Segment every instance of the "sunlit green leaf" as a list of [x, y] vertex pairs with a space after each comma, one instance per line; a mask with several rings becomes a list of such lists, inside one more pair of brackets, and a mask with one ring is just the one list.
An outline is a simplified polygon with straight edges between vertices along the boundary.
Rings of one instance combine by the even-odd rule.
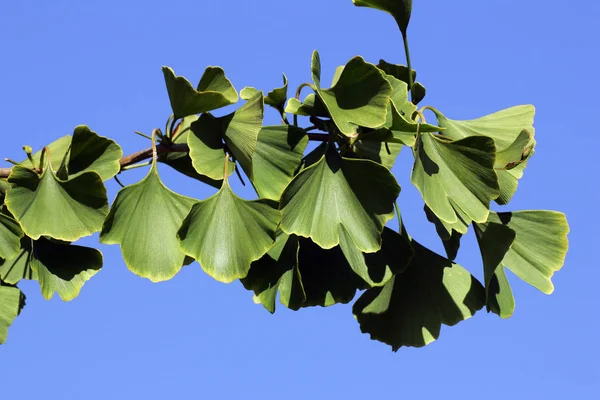
[[129, 269], [136, 274], [156, 282], [171, 279], [178, 273], [184, 263], [185, 255], [180, 248], [176, 235], [178, 229], [196, 200], [178, 194], [168, 189], [162, 182], [158, 174], [157, 168], [154, 164], [144, 179], [136, 184], [126, 187], [119, 192], [102, 229], [100, 241], [106, 244], [119, 244], [123, 254], [123, 258]]
[[347, 233], [356, 246], [364, 252], [377, 252], [381, 247], [381, 233], [386, 222], [394, 216], [394, 203], [400, 192], [400, 188], [392, 174], [384, 167], [370, 160], [351, 159], [340, 157], [332, 147], [319, 160], [303, 170], [295, 177], [282, 194], [280, 206], [282, 213], [281, 229], [287, 233], [310, 238], [324, 249], [329, 249], [339, 244], [340, 228], [345, 228]]
[[286, 102], [287, 98], [288, 82], [287, 77], [283, 73], [283, 87], [274, 89], [268, 93], [264, 100], [265, 104], [266, 104], [275, 108], [282, 111]]
[[[189, 154], [193, 167], [198, 173], [211, 179], [222, 181], [224, 174], [224, 159], [225, 155], [224, 144], [222, 135], [223, 121], [208, 114], [203, 114], [199, 119], [191, 124], [191, 129], [192, 133], [187, 135], [187, 142], [190, 150]], [[228, 176], [234, 173], [235, 163], [228, 163]]]
[[321, 99], [313, 93], [309, 93], [306, 97], [303, 102], [301, 102], [294, 98], [290, 98], [288, 102], [284, 111], [288, 113], [304, 116], [313, 116], [326, 118], [330, 117], [329, 113], [325, 105]]
[[263, 257], [253, 263], [246, 277], [241, 280], [246, 289], [253, 290], [261, 303], [270, 313], [274, 313], [277, 293], [280, 292], [280, 300], [283, 305], [294, 310], [300, 309], [305, 302], [306, 298], [298, 266], [298, 253], [299, 245], [297, 237], [284, 234], [280, 231], [277, 236], [275, 244]]
[[[569, 231], [569, 227], [565, 215], [561, 213], [552, 211], [520, 211], [518, 212], [490, 213], [488, 221], [483, 224], [477, 224], [480, 231], [487, 232], [491, 225], [499, 225], [505, 228], [509, 228], [517, 234], [512, 244], [501, 260], [499, 256], [493, 258], [497, 268], [505, 266], [522, 279], [546, 294], [552, 293], [554, 289], [551, 279], [554, 273], [560, 269], [563, 265], [568, 247], [567, 235]], [[482, 253], [486, 254], [493, 251], [498, 251], [494, 243], [490, 238], [489, 246], [482, 246]]]
[[495, 167], [498, 175], [500, 194], [496, 201], [500, 204], [507, 204], [515, 193], [518, 185], [518, 181], [522, 176], [528, 160], [533, 154], [533, 149], [535, 145], [533, 122], [536, 109], [530, 105], [523, 105], [509, 108], [474, 120], [452, 120], [443, 115], [439, 110], [431, 108], [436, 115], [439, 126], [446, 128], [443, 135], [455, 140], [475, 136], [488, 136], [494, 140], [498, 155]]
[[[120, 146], [112, 140], [97, 134], [84, 125], [80, 125], [75, 128], [72, 136], [68, 135], [62, 137], [47, 146], [50, 157], [51, 164], [54, 170], [58, 171], [63, 161], [66, 166], [69, 176], [73, 176], [84, 172], [93, 171], [98, 173], [104, 181], [110, 179], [118, 173], [120, 169], [120, 165], [119, 161], [123, 154]], [[36, 168], [40, 166], [40, 160], [43, 149], [31, 155]], [[32, 168], [31, 162], [27, 159], [20, 163], [21, 167]]]
[[369, 333], [372, 339], [381, 341], [391, 346], [394, 352], [403, 346], [422, 347], [438, 339], [442, 323], [451, 326], [469, 318], [485, 305], [485, 291], [481, 284], [464, 268], [434, 253], [413, 240], [415, 255], [405, 272], [395, 275], [385, 286], [367, 290], [354, 304], [353, 310], [363, 333]]
[[335, 85], [329, 89], [322, 89], [320, 83], [320, 60], [316, 50], [313, 54], [313, 79], [318, 95], [327, 108], [340, 132], [348, 136], [354, 136], [357, 126], [376, 128], [382, 126], [386, 120], [387, 109], [392, 91], [390, 84], [376, 66], [366, 62], [360, 57], [355, 57], [348, 62]]
[[391, 170], [403, 146], [402, 144], [396, 143], [393, 134], [388, 129], [381, 129], [359, 134], [358, 140], [353, 143], [352, 148], [354, 153], [361, 158], [372, 160], [382, 165]]
[[226, 77], [222, 68], [218, 67], [207, 67], [196, 89], [194, 88], [188, 80], [180, 76], [176, 76], [173, 70], [167, 66], [162, 68], [171, 105], [175, 119], [181, 118], [195, 114], [199, 114], [220, 108], [238, 102], [238, 96], [237, 92], [231, 83]]
[[299, 167], [306, 147], [308, 143], [308, 138], [305, 132], [301, 129], [285, 125], [287, 126], [266, 126], [261, 129], [253, 156], [254, 184], [260, 197], [278, 201], [283, 191], [293, 178], [296, 171]]
[[12, 324], [14, 320], [20, 313], [25, 304], [25, 295], [16, 287], [0, 282], [0, 344], [4, 344], [6, 341], [8, 333], [8, 329]]
[[240, 278], [246, 277], [252, 262], [261, 258], [272, 246], [276, 237], [275, 232], [280, 219], [280, 213], [266, 200], [246, 201], [236, 196], [232, 191], [226, 179], [219, 192], [206, 200], [196, 203], [184, 221], [177, 234], [180, 240], [181, 248], [185, 254], [197, 260], [208, 274], [219, 281], [228, 283]]
[[5, 202], [10, 212], [20, 224], [23, 230], [30, 238], [37, 239], [43, 235], [67, 241], [74, 241], [84, 236], [88, 236], [100, 230], [103, 222], [108, 212], [108, 202], [104, 185], [100, 176], [95, 172], [85, 172], [66, 180], [59, 179], [51, 166], [46, 156], [44, 170], [40, 177], [35, 171], [15, 165], [8, 180], [14, 187], [7, 193]]
[[14, 257], [20, 251], [20, 241], [24, 234], [19, 224], [12, 218], [6, 215], [0, 213], [0, 258], [7, 259]]
[[428, 207], [442, 220], [451, 224], [458, 221], [457, 209], [461, 210], [468, 219], [484, 223], [488, 218], [490, 201], [496, 198], [500, 194], [496, 174], [493, 168], [495, 160], [495, 149], [494, 142], [491, 138], [479, 136], [469, 137], [455, 141], [436, 135], [426, 133], [420, 134], [414, 151], [415, 161], [411, 178], [412, 182], [419, 190]]

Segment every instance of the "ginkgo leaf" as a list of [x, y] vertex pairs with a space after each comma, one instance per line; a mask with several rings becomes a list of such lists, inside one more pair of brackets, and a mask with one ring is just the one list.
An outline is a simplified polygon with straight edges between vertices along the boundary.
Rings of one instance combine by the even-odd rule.
[[[69, 177], [90, 171], [96, 172], [101, 176], [103, 181], [110, 179], [116, 175], [120, 170], [120, 165], [119, 161], [123, 154], [121, 147], [115, 142], [92, 131], [86, 125], [80, 125], [75, 128], [72, 136], [67, 135], [46, 146], [50, 155], [50, 162], [54, 170], [58, 171], [62, 163], [66, 166]], [[35, 167], [39, 167], [43, 149], [31, 155], [35, 165]], [[19, 164], [27, 168], [33, 167], [27, 158]]]
[[402, 33], [406, 36], [406, 31], [410, 20], [412, 9], [412, 0], [353, 0], [353, 2], [356, 6], [374, 8], [388, 13], [392, 15], [396, 21]]
[[488, 224], [475, 224], [475, 230], [482, 256], [484, 273], [484, 282], [486, 294], [486, 310], [496, 313], [502, 318], [508, 318], [513, 314], [515, 306], [514, 297], [506, 276], [504, 269], [501, 264], [502, 260], [511, 247], [516, 236], [515, 231], [504, 225], [492, 223]]
[[20, 251], [20, 241], [24, 234], [18, 222], [6, 215], [0, 213], [0, 258], [7, 259], [14, 257]]
[[[222, 120], [216, 118], [209, 114], [202, 114], [199, 119], [191, 124], [191, 134], [187, 134], [187, 142], [190, 150], [189, 155], [193, 166], [196, 172], [211, 179], [222, 181], [224, 176], [224, 158], [225, 152], [222, 134]], [[234, 173], [235, 163], [228, 163], [228, 176]]]
[[178, 194], [168, 189], [162, 182], [159, 176], [156, 164], [154, 164], [144, 179], [123, 189], [118, 193], [100, 234], [100, 242], [107, 244], [120, 244], [123, 255], [123, 259], [130, 270], [141, 277], [147, 278], [154, 282], [169, 280], [175, 276], [184, 264], [185, 255], [180, 248], [176, 235], [182, 222], [194, 204], [195, 200]]
[[96, 172], [84, 172], [66, 180], [59, 179], [51, 167], [47, 157], [45, 157], [44, 169], [41, 175], [29, 169], [19, 166], [14, 166], [8, 181], [14, 186], [6, 195], [5, 203], [8, 209], [19, 223], [26, 235], [34, 239], [38, 239], [43, 235], [67, 241], [74, 241], [82, 237], [90, 235], [100, 230], [108, 211], [108, 201], [102, 179]]
[[455, 141], [447, 139], [441, 136], [427, 133], [419, 135], [417, 144], [414, 150], [415, 161], [411, 177], [412, 182], [419, 190], [427, 206], [442, 220], [449, 223], [458, 222], [456, 207], [460, 208], [466, 217], [477, 222], [485, 222], [488, 218], [490, 201], [499, 196], [499, 188], [496, 174], [493, 168], [495, 160], [495, 148], [493, 139], [488, 137], [474, 136]]
[[[162, 152], [158, 154], [158, 161], [167, 165], [181, 173], [189, 177], [197, 180], [216, 188], [220, 188], [222, 183], [222, 179], [216, 180], [210, 178], [204, 175], [199, 174], [194, 167], [189, 152]], [[183, 118], [177, 126], [170, 139], [173, 144], [188, 144], [188, 136], [192, 135], [192, 131], [191, 126], [200, 118], [194, 114]], [[220, 155], [220, 174], [223, 175], [222, 160], [223, 154], [221, 150]], [[234, 173], [233, 165], [229, 173]]]
[[425, 204], [424, 209], [428, 221], [434, 224], [439, 237], [442, 239], [442, 243], [446, 251], [446, 255], [450, 260], [454, 260], [457, 256], [462, 236], [467, 233], [468, 227], [472, 221], [465, 215], [460, 208], [453, 204], [453, 207], [456, 212], [457, 217], [457, 221], [450, 223], [444, 221], [438, 218], [436, 214]]
[[[223, 163], [225, 146], [249, 177], [253, 179], [253, 155], [262, 125], [264, 107], [262, 92], [258, 92], [235, 112], [220, 118], [216, 118], [208, 114], [204, 114], [195, 122], [191, 124], [192, 134], [188, 135], [187, 139], [193, 166], [199, 174], [218, 180], [223, 179], [224, 168]], [[233, 164], [229, 162], [229, 170], [233, 171]]]
[[313, 54], [312, 69], [316, 92], [325, 105], [340, 132], [348, 136], [354, 136], [357, 126], [376, 128], [382, 126], [386, 120], [388, 106], [392, 89], [389, 82], [375, 65], [366, 62], [360, 57], [355, 57], [348, 62], [334, 86], [329, 89], [322, 89], [320, 83], [320, 59], [316, 50]]
[[382, 246], [381, 250], [375, 253], [362, 253], [354, 244], [347, 233], [344, 228], [340, 228], [340, 248], [349, 264], [354, 272], [371, 287], [379, 286], [383, 286], [391, 279], [394, 274], [402, 272], [408, 265], [413, 255], [413, 250], [408, 240], [396, 232], [386, 227], [385, 227], [382, 234]]
[[393, 134], [388, 129], [380, 129], [360, 134], [357, 139], [352, 145], [352, 149], [354, 154], [361, 158], [372, 160], [391, 170], [403, 146], [401, 143], [396, 143]]
[[231, 83], [226, 77], [222, 68], [218, 67], [207, 67], [196, 89], [194, 88], [188, 80], [180, 76], [176, 76], [173, 70], [167, 66], [162, 68], [173, 113], [176, 120], [194, 114], [199, 114], [220, 108], [238, 102], [238, 96], [237, 92]]
[[38, 281], [44, 298], [51, 299], [56, 292], [63, 301], [69, 301], [77, 297], [85, 283], [102, 268], [103, 260], [102, 253], [95, 249], [82, 246], [72, 245], [68, 242], [60, 242], [44, 238], [35, 241], [25, 236], [21, 242], [21, 251], [11, 259], [4, 260], [0, 267], [0, 279], [8, 283], [15, 284], [22, 279]]
[[283, 305], [293, 310], [299, 310], [305, 302], [306, 298], [298, 266], [298, 255], [299, 243], [297, 237], [287, 235], [279, 230], [275, 244], [264, 256], [252, 264], [247, 276], [240, 280], [246, 289], [253, 290], [260, 303], [271, 313], [275, 312], [277, 292], [280, 292], [280, 300]]
[[454, 140], [475, 136], [485, 136], [490, 137], [494, 140], [497, 152], [495, 167], [498, 178], [500, 193], [496, 200], [497, 204], [507, 204], [515, 193], [518, 185], [518, 181], [522, 176], [528, 160], [533, 154], [533, 149], [535, 145], [533, 122], [536, 109], [530, 105], [523, 105], [509, 108], [474, 120], [453, 120], [448, 118], [438, 110], [434, 108], [430, 108], [436, 115], [439, 126], [445, 128], [444, 135]]
[[[568, 239], [569, 227], [565, 215], [561, 213], [552, 211], [521, 211], [517, 212], [491, 213], [486, 223], [476, 225], [480, 231], [487, 232], [493, 224], [506, 228], [510, 228], [516, 235], [509, 249], [500, 260], [499, 256], [493, 258], [497, 268], [505, 266], [520, 278], [546, 294], [552, 293], [554, 289], [551, 279], [554, 273], [563, 266], [568, 246]], [[494, 242], [490, 239], [482, 248], [482, 254], [498, 251]]]
[[15, 318], [19, 315], [25, 304], [25, 296], [17, 287], [6, 284], [0, 281], [0, 344], [4, 344], [6, 341], [8, 333], [8, 329], [12, 324]]
[[392, 110], [388, 110], [388, 116], [387, 114], [388, 122], [393, 116], [392, 111], [397, 114], [410, 118], [417, 108], [413, 103], [409, 101], [408, 94], [408, 87], [407, 83], [391, 75], [385, 75], [392, 88], [389, 107], [394, 109]]
[[280, 214], [268, 200], [246, 201], [236, 196], [225, 179], [219, 192], [207, 199], [196, 203], [184, 220], [177, 234], [180, 241], [181, 248], [185, 254], [196, 259], [207, 273], [218, 281], [229, 283], [237, 279], [246, 277], [252, 262], [258, 260], [272, 247], [276, 237], [275, 233], [280, 219]]
[[[408, 85], [409, 82], [408, 67], [404, 65], [394, 64], [388, 62], [382, 59], [375, 65], [387, 75], [392, 76]], [[412, 81], [416, 83], [417, 74], [416, 70], [412, 70]]]
[[296, 171], [299, 167], [306, 147], [308, 143], [308, 138], [304, 130], [288, 125], [283, 126], [266, 126], [261, 129], [253, 156], [254, 184], [260, 197], [278, 201], [283, 191], [293, 178]]
[[329, 249], [340, 243], [339, 231], [342, 226], [356, 246], [364, 252], [377, 252], [381, 247], [381, 233], [386, 222], [394, 217], [394, 203], [400, 192], [400, 188], [392, 174], [384, 167], [370, 160], [352, 159], [340, 157], [333, 148], [329, 148], [319, 160], [301, 171], [290, 183], [282, 194], [280, 205], [282, 216], [281, 229], [287, 233], [310, 238], [322, 248]]
[[284, 111], [287, 113], [304, 116], [313, 116], [326, 118], [330, 117], [329, 113], [325, 105], [321, 99], [314, 93], [309, 93], [306, 97], [303, 102], [295, 98], [290, 98], [288, 102]]
[[451, 326], [469, 318], [485, 305], [485, 291], [481, 284], [464, 268], [432, 252], [413, 240], [412, 244], [416, 254], [404, 273], [397, 274], [384, 286], [367, 290], [354, 304], [353, 311], [363, 333], [369, 333], [372, 339], [389, 344], [395, 352], [402, 346], [422, 347], [438, 339], [442, 323]]
[[269, 92], [264, 99], [264, 103], [279, 110], [282, 111], [284, 107], [287, 100], [288, 80], [285, 74], [283, 74], [283, 86], [279, 88], [276, 88]]

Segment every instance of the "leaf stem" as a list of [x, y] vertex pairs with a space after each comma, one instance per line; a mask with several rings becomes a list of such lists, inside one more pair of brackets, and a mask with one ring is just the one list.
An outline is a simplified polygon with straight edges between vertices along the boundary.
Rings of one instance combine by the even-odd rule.
[[152, 140], [152, 137], [143, 133], [139, 131], [134, 131], [134, 133], [147, 139]]
[[126, 166], [122, 168], [121, 167], [121, 171], [125, 171], [143, 167], [147, 166], [152, 164], [153, 161], [151, 160], [146, 162], [130, 165]]
[[411, 102], [413, 98], [412, 89], [414, 84], [413, 80], [412, 67], [409, 48], [407, 34], [403, 32], [402, 34], [403, 38], [403, 43], [405, 52], [408, 71], [408, 90], [411, 94]]

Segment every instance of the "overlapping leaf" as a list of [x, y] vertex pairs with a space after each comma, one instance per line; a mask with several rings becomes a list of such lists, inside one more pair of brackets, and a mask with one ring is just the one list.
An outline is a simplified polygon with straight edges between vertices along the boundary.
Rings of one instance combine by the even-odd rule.
[[254, 291], [256, 299], [271, 313], [275, 313], [277, 292], [280, 292], [280, 300], [283, 305], [293, 310], [299, 310], [306, 301], [306, 298], [298, 265], [298, 256], [299, 244], [297, 236], [288, 236], [279, 230], [275, 244], [263, 257], [253, 263], [246, 277], [241, 280], [246, 289]]
[[[63, 163], [70, 177], [86, 172], [91, 171], [97, 172], [101, 177], [105, 181], [115, 176], [120, 171], [120, 165], [119, 161], [123, 154], [120, 146], [112, 140], [97, 134], [84, 125], [80, 125], [75, 128], [72, 136], [67, 135], [55, 141], [47, 146], [50, 157], [50, 162], [54, 170], [58, 171]], [[41, 155], [44, 150], [41, 150], [31, 156], [36, 167], [40, 166]], [[29, 160], [25, 160], [19, 164], [24, 167], [33, 167]]]
[[178, 273], [184, 263], [185, 255], [180, 248], [176, 235], [184, 219], [194, 204], [195, 200], [178, 194], [168, 189], [162, 182], [158, 174], [157, 166], [154, 164], [143, 180], [120, 191], [103, 226], [100, 238], [101, 242], [107, 244], [120, 244], [124, 260], [130, 270], [136, 274], [156, 282], [171, 279]]
[[240, 278], [246, 277], [252, 262], [261, 258], [272, 246], [276, 237], [275, 233], [280, 217], [279, 213], [268, 200], [246, 201], [236, 196], [225, 179], [223, 185], [217, 194], [194, 205], [189, 214], [184, 220], [177, 234], [180, 240], [181, 248], [185, 254], [197, 260], [208, 274], [219, 281], [228, 283]]
[[325, 250], [340, 244], [340, 229], [344, 228], [348, 236], [361, 251], [370, 253], [378, 251], [381, 247], [381, 233], [385, 224], [394, 214], [394, 203], [400, 192], [400, 188], [392, 174], [384, 167], [370, 160], [351, 159], [341, 157], [330, 147], [320, 159], [300, 172], [290, 183], [282, 194], [280, 205], [282, 216], [281, 229], [287, 233], [310, 238]]
[[175, 119], [183, 118], [190, 115], [199, 114], [214, 110], [238, 102], [238, 96], [237, 92], [231, 83], [226, 77], [222, 68], [218, 67], [207, 67], [196, 88], [194, 88], [188, 80], [180, 76], [176, 76], [173, 70], [167, 66], [162, 68], [171, 105]]
[[[247, 175], [252, 179], [253, 173], [252, 158], [262, 125], [264, 106], [262, 92], [258, 92], [235, 112], [223, 117], [217, 118], [207, 114], [201, 116], [199, 120], [192, 123], [191, 128], [193, 134], [188, 135], [187, 139], [190, 150], [190, 156], [194, 167], [199, 174], [207, 176], [213, 180], [222, 180], [224, 171], [222, 167], [224, 144]], [[230, 171], [233, 171], [233, 165], [231, 164]]]
[[403, 346], [423, 347], [438, 338], [442, 324], [451, 326], [472, 316], [484, 306], [485, 298], [484, 288], [468, 271], [413, 241], [415, 255], [407, 269], [403, 273], [395, 275], [385, 286], [367, 290], [354, 305], [353, 310], [363, 333], [369, 333], [372, 339], [381, 341], [391, 346], [394, 352]]
[[283, 191], [293, 178], [296, 171], [299, 167], [306, 147], [308, 143], [308, 138], [305, 132], [301, 129], [285, 125], [287, 126], [266, 126], [261, 129], [253, 156], [254, 177], [253, 182], [260, 197], [278, 201]]
[[14, 320], [20, 313], [25, 304], [25, 296], [17, 287], [0, 282], [0, 344], [4, 344], [6, 341], [8, 333], [8, 329], [12, 324]]
[[488, 218], [490, 201], [499, 196], [499, 188], [496, 174], [493, 168], [495, 160], [495, 148], [493, 139], [481, 136], [475, 136], [453, 141], [440, 136], [427, 133], [419, 135], [418, 142], [414, 151], [415, 161], [411, 177], [412, 182], [419, 190], [427, 206], [442, 220], [451, 224], [460, 220], [457, 215], [460, 211], [470, 220], [485, 222]]
[[14, 187], [6, 193], [5, 203], [11, 213], [20, 224], [24, 232], [33, 239], [38, 239], [43, 235], [67, 241], [74, 241], [84, 236], [88, 236], [100, 230], [103, 222], [108, 212], [108, 201], [102, 179], [95, 171], [84, 172], [65, 180], [58, 178], [46, 155], [43, 172], [40, 176], [32, 170], [19, 166], [14, 166], [8, 181]]
[[[279, 88], [276, 88], [269, 92], [265, 98], [264, 96], [264, 103], [274, 108], [283, 113], [285, 105], [287, 98], [288, 82], [287, 78], [284, 73], [283, 78], [283, 86]], [[259, 92], [259, 90], [253, 87], [245, 87], [240, 93], [240, 97], [244, 100], [249, 100]]]
[[44, 238], [35, 241], [25, 236], [21, 243], [21, 249], [15, 257], [3, 261], [0, 265], [0, 279], [11, 284], [15, 284], [22, 279], [35, 280], [39, 282], [42, 294], [48, 300], [56, 293], [65, 301], [69, 301], [77, 297], [85, 283], [101, 269], [103, 262], [103, 258], [101, 252], [95, 249], [71, 244], [67, 242], [60, 242]]
[[357, 126], [372, 128], [380, 127], [385, 123], [387, 115], [387, 109], [392, 91], [390, 84], [376, 66], [366, 62], [360, 57], [355, 57], [347, 63], [335, 85], [328, 89], [321, 88], [320, 79], [321, 68], [319, 55], [315, 50], [313, 54], [312, 67], [312, 74], [317, 94], [324, 104], [340, 132], [348, 136], [354, 136]]
[[500, 204], [508, 203], [516, 191], [518, 185], [518, 181], [521, 177], [529, 159], [533, 153], [533, 149], [535, 145], [533, 122], [535, 111], [534, 107], [530, 105], [524, 105], [509, 108], [474, 120], [453, 120], [449, 119], [436, 109], [432, 109], [436, 115], [439, 125], [445, 129], [444, 135], [455, 140], [475, 136], [485, 136], [490, 137], [494, 140], [498, 155], [495, 167], [498, 177], [500, 192], [496, 202]]
[[504, 274], [503, 267], [507, 267], [520, 278], [546, 294], [550, 294], [554, 289], [551, 279], [554, 273], [562, 267], [568, 247], [568, 241], [567, 236], [569, 228], [564, 214], [551, 211], [519, 211], [521, 212], [491, 213], [487, 222], [475, 225], [484, 262], [484, 270], [486, 274], [486, 280], [494, 274], [497, 278], [498, 284], [490, 280], [488, 291], [493, 293], [494, 297], [488, 296], [488, 307], [502, 317], [510, 317], [514, 308], [514, 301]]
[[6, 259], [14, 257], [20, 251], [20, 241], [24, 234], [19, 224], [12, 218], [4, 214], [0, 213], [0, 259]]

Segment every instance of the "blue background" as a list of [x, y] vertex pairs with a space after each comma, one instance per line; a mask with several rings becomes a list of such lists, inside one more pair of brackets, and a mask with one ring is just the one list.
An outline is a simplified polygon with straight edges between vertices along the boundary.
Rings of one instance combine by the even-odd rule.
[[[596, 152], [600, 142], [593, 118], [599, 107], [597, 24], [600, 6], [596, 1], [487, 0], [415, 1], [409, 33], [414, 66], [429, 92], [424, 104], [434, 105], [454, 119], [474, 118], [517, 104], [532, 103], [537, 107], [536, 124], [537, 149], [509, 209], [553, 209], [566, 212], [571, 227], [570, 248], [564, 268], [554, 276], [556, 292], [548, 297], [510, 275], [518, 307], [509, 321], [482, 312], [453, 328], [443, 327], [440, 340], [423, 349], [402, 349], [397, 353], [361, 334], [348, 305], [291, 312], [280, 306], [274, 316], [253, 303], [251, 294], [238, 283], [223, 285], [206, 276], [197, 264], [184, 268], [174, 280], [155, 285], [130, 273], [123, 263], [118, 246], [99, 246], [105, 255], [104, 269], [85, 286], [79, 298], [70, 303], [43, 300], [36, 282], [22, 283], [29, 304], [11, 328], [7, 345], [0, 347], [0, 399], [65, 399], [262, 398], [313, 399], [406, 398], [596, 398], [600, 385], [597, 297], [599, 267], [596, 255], [600, 232], [597, 206], [600, 199]], [[37, 149], [83, 124], [118, 141], [127, 154], [150, 146], [132, 131], [163, 127], [170, 109], [160, 67], [166, 64], [195, 83], [207, 65], [221, 65], [239, 91], [247, 84], [267, 91], [280, 85], [282, 71], [289, 77], [291, 90], [310, 78], [311, 50], [319, 49], [327, 82], [335, 67], [358, 54], [375, 63], [380, 59], [404, 64], [401, 38], [393, 20], [384, 13], [353, 7], [351, 0], [95, 1], [19, 1], [3, 2], [0, 13], [0, 82], [1, 156], [22, 160], [21, 145], [28, 144]], [[400, 200], [407, 226], [413, 237], [442, 252], [433, 226], [426, 222], [418, 193], [410, 183], [411, 152], [404, 150], [394, 170], [403, 189]], [[193, 183], [163, 166], [159, 172], [172, 189], [200, 199], [215, 191]], [[481, 262], [472, 233], [465, 240], [459, 262], [481, 278]], [[121, 176], [125, 184], [135, 183], [145, 172], [135, 170]], [[111, 202], [119, 189], [113, 180], [108, 185]], [[275, 111], [268, 109], [266, 123], [278, 123]], [[236, 183], [236, 191], [249, 198], [253, 194]], [[97, 235], [81, 242], [97, 245]]]

